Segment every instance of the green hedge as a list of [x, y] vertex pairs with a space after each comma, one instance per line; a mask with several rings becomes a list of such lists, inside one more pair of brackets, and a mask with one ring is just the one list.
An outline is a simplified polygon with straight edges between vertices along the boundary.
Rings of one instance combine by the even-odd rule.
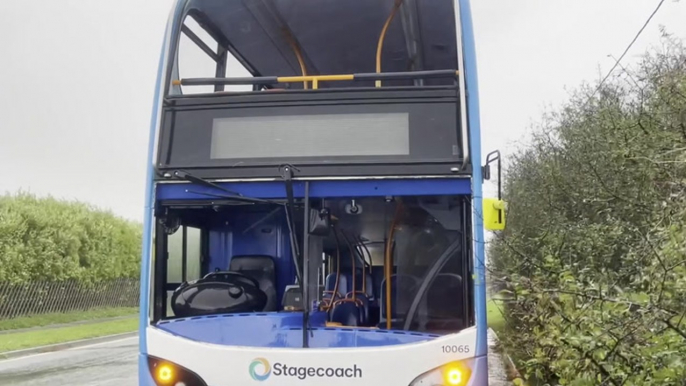
[[52, 281], [75, 280], [82, 282], [90, 282], [120, 278], [138, 278], [141, 246], [141, 225], [116, 217], [110, 213], [95, 209], [82, 203], [61, 201], [51, 198], [38, 198], [32, 195], [21, 193], [15, 195], [0, 196], [0, 282], [19, 283], [39, 280]]
[[686, 51], [680, 42], [666, 38], [661, 51], [649, 54], [634, 70], [615, 74], [605, 85], [582, 88], [558, 111], [546, 116], [535, 132], [532, 142], [520, 151], [508, 164], [504, 182], [505, 196], [509, 204], [508, 229], [496, 236], [489, 249], [490, 279], [506, 300], [503, 304], [507, 325], [500, 335], [506, 348], [529, 378], [532, 385], [682, 385], [686, 376]]

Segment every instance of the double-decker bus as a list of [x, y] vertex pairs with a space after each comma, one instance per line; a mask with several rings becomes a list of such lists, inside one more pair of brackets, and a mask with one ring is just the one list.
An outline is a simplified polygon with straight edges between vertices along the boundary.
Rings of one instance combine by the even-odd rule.
[[482, 199], [482, 183], [490, 168], [481, 164], [478, 98], [474, 41], [468, 0], [177, 0], [172, 8], [161, 53], [151, 125], [141, 274], [139, 384], [149, 386], [310, 385], [487, 385], [487, 340], [484, 259], [484, 229], [503, 229], [505, 212], [501, 201]]

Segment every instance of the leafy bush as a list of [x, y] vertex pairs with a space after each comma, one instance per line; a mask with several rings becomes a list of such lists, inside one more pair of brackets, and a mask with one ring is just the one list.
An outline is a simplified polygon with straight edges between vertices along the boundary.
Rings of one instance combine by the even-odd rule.
[[509, 204], [508, 229], [498, 234], [489, 249], [491, 279], [506, 298], [504, 310], [508, 323], [501, 335], [504, 344], [534, 385], [683, 385], [686, 374], [686, 53], [682, 43], [666, 38], [662, 50], [647, 55], [635, 71], [625, 72], [600, 87], [586, 87], [576, 92], [562, 109], [545, 117], [529, 145], [518, 153], [509, 164], [504, 182], [505, 196]]
[[139, 225], [119, 218], [110, 213], [97, 210], [81, 203], [60, 201], [50, 198], [37, 198], [31, 195], [21, 193], [14, 196], [0, 196], [0, 282], [19, 283], [35, 280], [57, 281], [76, 280], [83, 282], [91, 282], [119, 278], [136, 278], [139, 272], [141, 229]]

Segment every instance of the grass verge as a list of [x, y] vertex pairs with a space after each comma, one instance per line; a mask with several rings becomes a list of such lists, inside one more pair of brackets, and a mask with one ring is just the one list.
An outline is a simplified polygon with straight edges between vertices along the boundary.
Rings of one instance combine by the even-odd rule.
[[496, 333], [501, 332], [505, 325], [505, 320], [500, 310], [499, 305], [495, 302], [498, 301], [491, 298], [487, 302], [487, 322], [489, 327], [493, 329]]
[[0, 331], [30, 328], [47, 326], [57, 324], [64, 324], [83, 321], [97, 320], [116, 317], [131, 316], [138, 313], [138, 308], [134, 307], [122, 307], [118, 308], [106, 308], [94, 309], [86, 311], [78, 311], [62, 313], [54, 313], [17, 318], [5, 320], [0, 320]]
[[138, 319], [134, 317], [131, 318], [81, 325], [42, 330], [31, 331], [5, 334], [0, 336], [0, 352], [12, 351], [54, 344], [63, 343], [84, 339], [93, 338], [136, 331]]

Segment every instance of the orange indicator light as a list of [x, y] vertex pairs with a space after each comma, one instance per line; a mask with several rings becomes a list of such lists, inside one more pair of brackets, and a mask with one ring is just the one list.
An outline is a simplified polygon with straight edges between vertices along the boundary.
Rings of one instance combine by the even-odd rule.
[[167, 365], [162, 365], [159, 369], [157, 375], [158, 373], [158, 380], [162, 382], [166, 383], [170, 382], [173, 378], [173, 371], [171, 367]]

